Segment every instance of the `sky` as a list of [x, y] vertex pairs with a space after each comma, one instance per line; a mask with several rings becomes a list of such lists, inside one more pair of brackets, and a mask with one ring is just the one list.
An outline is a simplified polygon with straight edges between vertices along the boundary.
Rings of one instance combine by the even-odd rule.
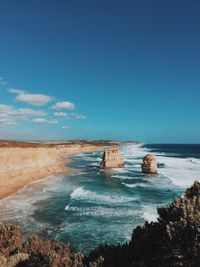
[[199, 0], [184, 1], [174, 0], [120, 0], [22, 0], [0, 0], [0, 139], [53, 140], [78, 139], [100, 139], [133, 140], [149, 143], [200, 143], [200, 4]]

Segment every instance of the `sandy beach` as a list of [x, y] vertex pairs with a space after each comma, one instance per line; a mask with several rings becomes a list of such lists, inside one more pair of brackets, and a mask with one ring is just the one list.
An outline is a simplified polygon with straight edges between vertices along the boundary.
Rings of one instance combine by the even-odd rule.
[[103, 150], [104, 147], [103, 144], [88, 142], [79, 141], [73, 142], [67, 142], [59, 143], [61, 142], [45, 143], [17, 142], [12, 141], [0, 141], [0, 199], [5, 197], [16, 192], [31, 181], [43, 178], [44, 177], [54, 175], [60, 173], [66, 173], [70, 172], [70, 168], [65, 165], [69, 162], [69, 157], [73, 155], [86, 152], [99, 151]]

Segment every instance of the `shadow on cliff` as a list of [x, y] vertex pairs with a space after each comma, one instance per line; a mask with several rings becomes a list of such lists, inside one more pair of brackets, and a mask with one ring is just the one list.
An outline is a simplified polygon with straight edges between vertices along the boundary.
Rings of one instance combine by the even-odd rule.
[[195, 182], [193, 186], [187, 190], [182, 198], [175, 199], [173, 203], [165, 207], [158, 208], [159, 217], [157, 222], [147, 223], [142, 227], [137, 227], [133, 232], [132, 237], [130, 242], [119, 246], [104, 245], [92, 250], [89, 256], [87, 257], [80, 253], [74, 254], [70, 252], [70, 247], [54, 240], [42, 240], [35, 236], [30, 237], [25, 241], [22, 240], [18, 226], [0, 225], [0, 267], [12, 267], [16, 266], [21, 267], [25, 266], [30, 267], [95, 267], [188, 267], [200, 267], [200, 183]]

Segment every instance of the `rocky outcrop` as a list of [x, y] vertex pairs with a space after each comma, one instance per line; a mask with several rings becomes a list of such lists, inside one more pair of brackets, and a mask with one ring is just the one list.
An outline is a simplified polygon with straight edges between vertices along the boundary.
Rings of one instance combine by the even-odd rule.
[[121, 157], [119, 148], [117, 147], [112, 147], [107, 149], [106, 149], [103, 154], [103, 158], [101, 163], [100, 166], [102, 168], [124, 168], [125, 166], [125, 165]]
[[154, 174], [157, 173], [157, 164], [155, 156], [148, 154], [144, 157], [143, 162], [141, 166], [143, 174], [144, 173], [150, 173]]

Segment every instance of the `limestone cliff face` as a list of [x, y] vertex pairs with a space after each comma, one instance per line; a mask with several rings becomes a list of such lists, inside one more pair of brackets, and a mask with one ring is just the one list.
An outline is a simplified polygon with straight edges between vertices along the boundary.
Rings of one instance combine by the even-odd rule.
[[157, 173], [157, 164], [155, 156], [148, 154], [144, 157], [143, 162], [141, 166], [142, 168], [142, 172], [145, 173], [150, 173], [154, 174]]
[[16, 144], [11, 142], [4, 142], [4, 143], [0, 141], [0, 199], [9, 195], [15, 192], [20, 189], [31, 181], [59, 173], [64, 173], [69, 172], [70, 169], [63, 164], [67, 162], [67, 157], [73, 155], [86, 152], [99, 151], [103, 151], [103, 146], [98, 144], [90, 144], [85, 142], [72, 144], [60, 144], [55, 143], [49, 144], [25, 143], [17, 142]]
[[104, 152], [102, 161], [100, 165], [101, 168], [124, 168], [125, 166], [125, 165], [121, 157], [119, 148], [117, 147], [113, 147], [106, 149]]

